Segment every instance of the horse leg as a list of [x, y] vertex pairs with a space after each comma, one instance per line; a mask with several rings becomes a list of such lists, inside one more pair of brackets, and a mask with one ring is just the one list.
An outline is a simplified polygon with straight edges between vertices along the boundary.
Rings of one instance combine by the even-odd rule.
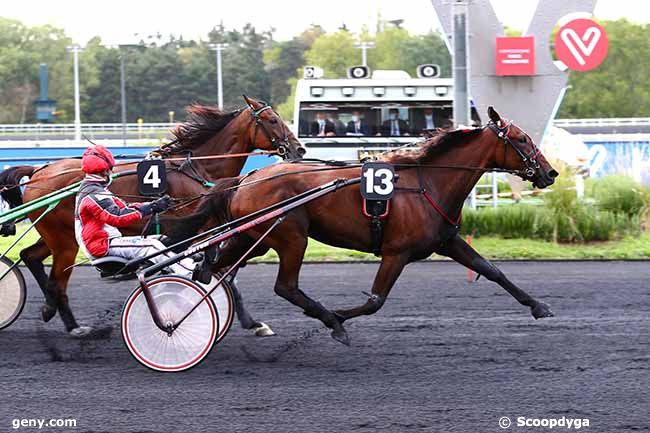
[[[265, 323], [260, 321], [255, 320], [245, 307], [236, 276], [239, 271], [237, 268], [229, 278], [230, 287], [232, 292], [235, 311], [239, 322], [243, 329], [252, 330], [255, 335], [261, 337], [275, 335], [274, 331]], [[217, 263], [215, 265], [215, 269], [223, 269], [226, 263], [234, 263], [255, 241], [248, 237], [241, 237], [234, 240], [226, 241], [219, 250]], [[250, 255], [254, 257], [266, 254], [269, 248], [260, 244]], [[251, 240], [247, 243], [245, 240]]]
[[495, 282], [501, 286], [521, 304], [531, 308], [531, 313], [535, 319], [550, 317], [554, 315], [547, 304], [536, 300], [509, 280], [497, 267], [481, 256], [458, 235], [448, 241], [439, 252], [453, 259], [459, 263], [479, 274], [484, 276], [489, 280]]
[[48, 276], [45, 270], [43, 262], [52, 252], [41, 238], [36, 243], [24, 249], [20, 252], [20, 256], [23, 261], [34, 277], [42, 291], [45, 298], [45, 302], [41, 308], [42, 318], [46, 323], [53, 318], [57, 311], [57, 293], [51, 289], [49, 282]]
[[350, 339], [342, 324], [337, 318], [333, 312], [327, 309], [320, 303], [310, 298], [298, 288], [299, 274], [307, 244], [307, 237], [302, 237], [296, 238], [281, 237], [277, 246], [273, 246], [279, 256], [280, 265], [274, 289], [276, 294], [282, 297], [297, 306], [301, 307], [306, 315], [320, 320], [327, 327], [332, 329], [331, 336], [336, 340], [346, 345], [350, 345]]
[[67, 331], [74, 337], [83, 337], [90, 333], [93, 329], [87, 326], [79, 326], [70, 308], [67, 293], [67, 287], [71, 275], [78, 250], [76, 242], [72, 241], [63, 245], [57, 244], [53, 249], [53, 262], [49, 280], [50, 287], [56, 290], [58, 311]]
[[239, 270], [236, 270], [233, 274], [230, 281], [230, 287], [232, 292], [234, 305], [236, 314], [241, 326], [243, 329], [252, 330], [256, 336], [262, 337], [275, 335], [274, 331], [265, 323], [255, 320], [245, 307], [242, 295], [239, 289], [236, 275]]
[[383, 305], [389, 293], [404, 267], [408, 262], [408, 255], [404, 254], [403, 255], [383, 256], [381, 263], [373, 283], [371, 294], [365, 304], [351, 309], [343, 310], [336, 310], [335, 313], [338, 319], [342, 323], [349, 319], [363, 315], [371, 315], [378, 311]]

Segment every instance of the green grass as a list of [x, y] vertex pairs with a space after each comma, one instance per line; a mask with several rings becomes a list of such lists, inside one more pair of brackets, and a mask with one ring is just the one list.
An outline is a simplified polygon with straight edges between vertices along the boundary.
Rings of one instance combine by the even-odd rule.
[[[474, 238], [472, 242], [473, 247], [484, 256], [491, 259], [520, 259], [527, 260], [560, 259], [574, 260], [589, 259], [623, 260], [634, 259], [650, 259], [650, 233], [644, 233], [636, 237], [627, 237], [620, 240], [603, 242], [561, 244], [550, 241], [527, 239], [504, 239], [499, 237], [485, 236]], [[310, 239], [305, 261], [322, 261], [326, 262], [379, 260], [373, 254], [332, 247]], [[12, 260], [16, 260], [21, 249], [34, 243], [38, 235], [34, 232], [27, 235], [8, 255]], [[277, 261], [277, 255], [272, 251], [262, 257], [256, 258], [255, 261]], [[0, 238], [0, 251], [4, 252], [14, 238]], [[85, 261], [85, 257], [80, 253], [77, 258], [77, 262]], [[433, 255], [432, 259], [439, 259], [443, 258]]]

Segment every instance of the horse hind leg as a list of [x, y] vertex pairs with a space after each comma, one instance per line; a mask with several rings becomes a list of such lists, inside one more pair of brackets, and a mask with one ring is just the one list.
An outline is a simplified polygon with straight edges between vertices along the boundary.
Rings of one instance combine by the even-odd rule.
[[315, 318], [321, 321], [324, 325], [332, 330], [331, 336], [336, 340], [346, 345], [350, 345], [350, 339], [345, 329], [334, 313], [326, 308], [318, 302], [312, 299], [299, 289], [298, 285], [299, 277], [299, 273], [302, 263], [307, 243], [306, 237], [294, 238], [284, 237], [280, 234], [278, 245], [273, 246], [279, 256], [280, 264], [274, 290], [276, 294], [287, 300], [293, 304], [302, 308], [305, 315]]
[[57, 305], [60, 316], [68, 332], [74, 337], [84, 337], [92, 332], [93, 328], [86, 326], [79, 326], [70, 308], [67, 293], [67, 288], [73, 268], [78, 250], [77, 243], [65, 238], [66, 242], [59, 242], [52, 247], [53, 259], [53, 263], [48, 282], [53, 291], [57, 293]]
[[42, 319], [46, 322], [50, 321], [56, 314], [57, 310], [57, 291], [50, 284], [43, 262], [47, 257], [51, 255], [51, 251], [41, 238], [36, 243], [24, 249], [20, 253], [20, 257], [32, 274], [44, 294], [45, 302], [41, 309]]
[[[253, 331], [254, 335], [260, 337], [273, 336], [275, 334], [271, 327], [265, 323], [255, 319], [245, 307], [243, 297], [240, 290], [236, 276], [239, 271], [237, 268], [229, 278], [229, 284], [233, 297], [233, 301], [236, 314], [242, 328]], [[214, 268], [221, 270], [233, 263], [254, 243], [253, 239], [247, 236], [241, 236], [225, 242], [219, 250], [217, 262]], [[264, 255], [270, 249], [262, 245], [255, 249], [251, 255], [253, 257]]]
[[271, 327], [265, 323], [255, 320], [245, 307], [242, 295], [239, 289], [236, 276], [233, 276], [230, 282], [230, 286], [233, 296], [233, 300], [236, 314], [242, 328], [253, 331], [254, 335], [260, 337], [273, 336], [275, 334]]

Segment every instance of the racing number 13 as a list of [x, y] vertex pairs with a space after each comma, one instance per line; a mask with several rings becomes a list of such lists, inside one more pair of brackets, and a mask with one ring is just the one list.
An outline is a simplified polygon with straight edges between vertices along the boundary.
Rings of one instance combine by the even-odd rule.
[[365, 179], [365, 192], [368, 194], [377, 194], [383, 196], [388, 196], [392, 194], [394, 187], [393, 182], [394, 174], [390, 169], [384, 168], [375, 169], [373, 168], [369, 168], [364, 171], [363, 176]]

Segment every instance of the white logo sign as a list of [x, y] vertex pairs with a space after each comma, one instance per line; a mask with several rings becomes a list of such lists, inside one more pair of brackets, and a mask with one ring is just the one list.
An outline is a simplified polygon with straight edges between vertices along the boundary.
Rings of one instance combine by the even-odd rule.
[[585, 57], [589, 57], [594, 50], [601, 36], [601, 31], [596, 27], [590, 27], [586, 29], [581, 38], [573, 28], [566, 28], [561, 31], [561, 39], [566, 45], [577, 62], [583, 66], [586, 64]]

